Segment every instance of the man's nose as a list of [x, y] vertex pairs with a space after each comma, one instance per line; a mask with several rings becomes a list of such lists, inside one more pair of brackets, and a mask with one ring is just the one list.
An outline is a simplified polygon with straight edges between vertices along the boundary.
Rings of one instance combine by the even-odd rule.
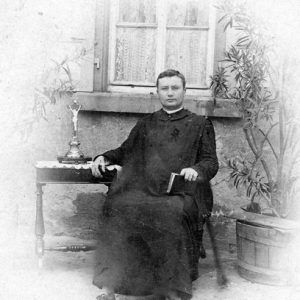
[[172, 96], [173, 95], [173, 91], [170, 87], [168, 90], [168, 96]]

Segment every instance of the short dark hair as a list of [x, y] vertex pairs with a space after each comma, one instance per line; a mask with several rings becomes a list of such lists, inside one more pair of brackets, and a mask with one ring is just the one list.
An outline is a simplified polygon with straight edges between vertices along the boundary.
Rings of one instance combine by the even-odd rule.
[[176, 70], [172, 69], [167, 69], [159, 74], [156, 81], [156, 86], [158, 89], [159, 79], [166, 77], [171, 77], [175, 76], [179, 77], [182, 81], [184, 90], [186, 85], [186, 80], [183, 74]]

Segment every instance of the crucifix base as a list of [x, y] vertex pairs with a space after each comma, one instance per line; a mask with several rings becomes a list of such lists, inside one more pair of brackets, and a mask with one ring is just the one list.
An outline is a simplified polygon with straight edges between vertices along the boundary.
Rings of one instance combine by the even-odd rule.
[[92, 158], [90, 157], [84, 157], [75, 159], [73, 158], [69, 158], [65, 156], [58, 156], [57, 159], [59, 163], [66, 164], [80, 164], [87, 163], [87, 162], [92, 160]]
[[67, 152], [65, 156], [58, 156], [57, 158], [60, 163], [70, 164], [74, 164], [87, 163], [87, 162], [92, 160], [92, 158], [90, 157], [84, 157], [83, 153], [80, 151], [79, 147], [80, 143], [77, 138], [77, 137], [74, 136], [70, 142], [70, 144], [69, 142], [70, 148], [68, 152]]

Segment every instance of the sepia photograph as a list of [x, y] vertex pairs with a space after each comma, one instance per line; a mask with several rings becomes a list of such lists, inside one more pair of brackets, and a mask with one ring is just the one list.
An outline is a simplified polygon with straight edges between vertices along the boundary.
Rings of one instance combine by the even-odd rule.
[[300, 299], [300, 1], [294, 0], [0, 0], [0, 162], [0, 300], [296, 300]]

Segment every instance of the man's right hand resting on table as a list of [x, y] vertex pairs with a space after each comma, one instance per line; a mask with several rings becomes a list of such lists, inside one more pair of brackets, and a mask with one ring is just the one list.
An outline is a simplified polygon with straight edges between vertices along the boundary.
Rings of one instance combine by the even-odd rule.
[[[105, 167], [109, 165], [110, 165], [110, 163], [104, 156], [100, 155], [93, 161], [91, 169], [92, 171], [93, 176], [100, 178], [102, 178], [103, 177], [101, 173], [102, 170], [103, 174], [105, 171]], [[101, 171], [100, 170], [101, 168]]]
[[111, 165], [111, 164], [104, 156], [100, 155], [93, 161], [91, 169], [92, 171], [93, 176], [97, 177], [98, 178], [102, 178], [104, 173], [108, 170], [111, 171], [115, 169], [117, 170], [117, 172], [121, 171], [122, 167], [118, 165]]

